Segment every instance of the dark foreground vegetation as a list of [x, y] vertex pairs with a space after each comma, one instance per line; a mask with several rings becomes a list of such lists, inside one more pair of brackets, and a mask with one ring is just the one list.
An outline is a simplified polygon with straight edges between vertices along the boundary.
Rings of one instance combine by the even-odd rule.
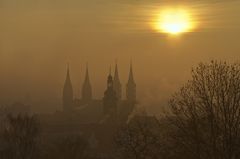
[[[173, 95], [169, 102], [169, 109], [164, 116], [158, 118], [145, 115], [135, 115], [128, 123], [119, 125], [118, 130], [114, 136], [113, 140], [115, 152], [112, 158], [137, 159], [236, 159], [240, 158], [240, 64], [229, 64], [222, 62], [213, 61], [209, 63], [200, 63], [197, 67], [192, 70], [192, 78], [178, 91]], [[0, 159], [35, 159], [39, 158], [48, 159], [77, 159], [100, 158], [107, 158], [93, 153], [88, 142], [81, 136], [67, 136], [54, 141], [47, 141], [42, 134], [40, 125], [36, 116], [24, 115], [13, 116], [8, 115], [1, 126], [1, 135]]]

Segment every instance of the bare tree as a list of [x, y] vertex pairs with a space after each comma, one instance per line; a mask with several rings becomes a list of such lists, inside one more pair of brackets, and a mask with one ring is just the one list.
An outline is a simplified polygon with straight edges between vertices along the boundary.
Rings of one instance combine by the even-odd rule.
[[74, 136], [69, 136], [61, 138], [59, 138], [57, 142], [54, 143], [53, 148], [49, 149], [50, 150], [44, 158], [55, 159], [82, 159], [87, 158], [87, 156], [86, 151], [88, 147], [88, 143], [81, 137], [77, 135], [72, 135]]
[[240, 142], [240, 64], [228, 64], [224, 62], [213, 61], [208, 64], [200, 63], [199, 66], [192, 70], [192, 79], [187, 82], [172, 98], [170, 101], [171, 111], [171, 115], [169, 118], [176, 128], [174, 133], [171, 134], [179, 149], [186, 158], [190, 158], [203, 159], [207, 158], [212, 159], [234, 159], [239, 158]]
[[120, 152], [122, 156], [122, 157], [132, 159], [146, 159], [146, 158], [150, 159], [159, 158], [158, 155], [158, 150], [160, 145], [158, 141], [159, 141], [158, 136], [159, 129], [158, 128], [158, 121], [155, 117], [141, 116], [137, 116], [121, 129], [118, 133], [115, 139], [115, 141], [117, 148]]
[[29, 159], [36, 158], [39, 130], [39, 125], [37, 120], [35, 116], [21, 115], [14, 116], [10, 115], [8, 115], [1, 134], [2, 146], [1, 158], [12, 159]]

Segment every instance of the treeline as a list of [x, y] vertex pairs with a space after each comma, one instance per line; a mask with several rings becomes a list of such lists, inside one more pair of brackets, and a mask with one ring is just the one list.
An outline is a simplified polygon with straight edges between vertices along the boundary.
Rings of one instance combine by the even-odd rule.
[[173, 95], [169, 102], [169, 111], [160, 119], [155, 119], [155, 124], [146, 118], [143, 120], [137, 120], [133, 123], [128, 124], [117, 137], [116, 143], [121, 151], [123, 158], [146, 159], [231, 159], [236, 159], [240, 158], [240, 63], [229, 64], [225, 62], [213, 61], [209, 63], [200, 63], [197, 68], [192, 69], [192, 78], [177, 92]]
[[17, 115], [7, 115], [5, 119], [1, 124], [0, 143], [0, 158], [3, 159], [98, 159], [99, 157], [93, 154], [89, 151], [90, 148], [88, 142], [79, 135], [75, 135], [60, 137], [52, 141], [52, 140], [45, 139], [42, 135], [40, 123], [37, 117], [38, 116], [34, 116], [25, 114], [21, 114]]

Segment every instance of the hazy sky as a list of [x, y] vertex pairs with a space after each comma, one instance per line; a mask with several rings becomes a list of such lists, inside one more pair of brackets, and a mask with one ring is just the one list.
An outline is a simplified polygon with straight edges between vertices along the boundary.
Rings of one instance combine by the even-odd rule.
[[[63, 84], [66, 74], [66, 63], [70, 62], [71, 78], [73, 83], [75, 96], [79, 97], [84, 76], [85, 64], [89, 63], [90, 75], [95, 98], [102, 98], [106, 85], [106, 78], [110, 65], [114, 65], [116, 59], [118, 59], [120, 76], [124, 89], [127, 79], [130, 59], [133, 59], [135, 78], [138, 90], [138, 94], [142, 104], [164, 103], [177, 88], [188, 79], [191, 68], [200, 62], [209, 61], [213, 59], [233, 61], [239, 60], [240, 46], [240, 2], [236, 0], [186, 0], [181, 2], [172, 0], [34, 0], [0, 0], [0, 78], [0, 102], [22, 100], [28, 93], [32, 101], [53, 101], [61, 98]], [[176, 7], [176, 6], [189, 9], [194, 17], [198, 22], [197, 28], [192, 32], [174, 38], [155, 31], [149, 23], [154, 20], [156, 13], [164, 7]]]

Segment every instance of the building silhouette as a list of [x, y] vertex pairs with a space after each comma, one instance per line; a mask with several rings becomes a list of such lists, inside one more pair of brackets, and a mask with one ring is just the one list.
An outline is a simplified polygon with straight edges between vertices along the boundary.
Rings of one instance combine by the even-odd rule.
[[85, 79], [84, 82], [82, 86], [82, 99], [83, 103], [86, 103], [84, 104], [91, 102], [92, 98], [92, 89], [90, 81], [88, 69], [88, 64], [86, 67]]
[[94, 99], [92, 95], [92, 87], [90, 81], [88, 65], [86, 66], [85, 79], [82, 86], [82, 94], [80, 99], [73, 97], [73, 90], [70, 77], [69, 65], [67, 69], [67, 74], [64, 86], [63, 93], [63, 112], [68, 115], [75, 114], [74, 117], [78, 118], [77, 120], [83, 123], [93, 123], [114, 121], [118, 121], [123, 122], [127, 121], [128, 116], [131, 114], [136, 104], [136, 85], [134, 80], [133, 73], [132, 63], [131, 62], [129, 74], [128, 81], [126, 85], [126, 99], [122, 99], [122, 87], [119, 76], [118, 66], [116, 62], [114, 77], [111, 76], [111, 70], [107, 78], [107, 87], [103, 95], [103, 99]]
[[131, 61], [130, 68], [129, 77], [126, 87], [126, 95], [127, 101], [132, 103], [136, 103], [136, 82], [135, 84], [133, 73], [132, 63]]
[[64, 85], [63, 91], [63, 95], [62, 99], [63, 103], [63, 111], [66, 112], [70, 112], [72, 111], [74, 106], [73, 99], [73, 90], [71, 81], [70, 77], [69, 66], [69, 64], [67, 68], [67, 73]]
[[118, 100], [116, 92], [114, 89], [113, 85], [114, 81], [113, 83], [113, 78], [111, 74], [111, 70], [110, 72], [107, 80], [107, 88], [105, 92], [104, 91], [103, 104], [103, 112], [105, 116], [109, 116], [109, 118], [114, 119], [117, 115], [117, 104]]
[[114, 77], [113, 86], [113, 87], [116, 93], [117, 97], [119, 101], [122, 99], [122, 86], [120, 80], [118, 70], [118, 66], [116, 62]]

